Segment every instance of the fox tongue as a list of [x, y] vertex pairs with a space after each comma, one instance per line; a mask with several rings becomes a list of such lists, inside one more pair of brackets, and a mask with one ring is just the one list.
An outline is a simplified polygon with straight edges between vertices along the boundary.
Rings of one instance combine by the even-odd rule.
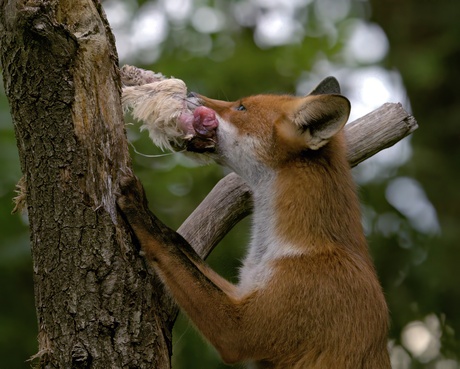
[[216, 113], [212, 109], [202, 106], [195, 108], [193, 115], [194, 115], [193, 127], [197, 135], [208, 138], [211, 138], [215, 136], [215, 131], [218, 126], [218, 121], [216, 117]]
[[192, 124], [194, 133], [192, 137], [187, 144], [187, 150], [190, 151], [199, 153], [214, 152], [216, 148], [216, 130], [218, 126], [218, 121], [215, 113], [212, 109], [202, 106], [198, 106], [193, 113], [193, 117], [188, 117], [188, 124]]

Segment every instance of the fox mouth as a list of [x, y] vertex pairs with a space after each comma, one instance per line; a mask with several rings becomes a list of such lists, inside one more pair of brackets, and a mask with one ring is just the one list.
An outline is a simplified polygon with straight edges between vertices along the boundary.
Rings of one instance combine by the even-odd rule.
[[196, 99], [194, 95], [188, 102], [189, 108], [193, 103], [194, 107], [193, 114], [187, 113], [182, 113], [179, 119], [182, 128], [186, 133], [186, 150], [191, 152], [202, 153], [210, 153], [215, 152], [217, 143], [217, 129], [219, 124], [216, 113], [215, 111], [200, 104], [197, 108], [195, 103], [199, 103], [199, 99]]

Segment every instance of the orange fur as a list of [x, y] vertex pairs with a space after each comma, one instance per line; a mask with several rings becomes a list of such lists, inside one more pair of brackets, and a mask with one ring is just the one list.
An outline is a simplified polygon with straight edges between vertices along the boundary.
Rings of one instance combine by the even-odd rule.
[[239, 284], [233, 285], [212, 271], [180, 236], [165, 227], [153, 216], [145, 216], [145, 206], [136, 200], [132, 182], [128, 183], [119, 204], [140, 241], [147, 258], [159, 273], [178, 303], [205, 337], [214, 345], [226, 362], [250, 362], [259, 369], [389, 369], [390, 364], [387, 346], [388, 312], [362, 230], [360, 208], [346, 156], [345, 142], [341, 130], [348, 117], [350, 103], [340, 95], [317, 94], [303, 97], [259, 95], [232, 102], [223, 102], [200, 96], [202, 103], [216, 112], [219, 120], [215, 160], [230, 167], [245, 178], [254, 192], [253, 238], [241, 271]]

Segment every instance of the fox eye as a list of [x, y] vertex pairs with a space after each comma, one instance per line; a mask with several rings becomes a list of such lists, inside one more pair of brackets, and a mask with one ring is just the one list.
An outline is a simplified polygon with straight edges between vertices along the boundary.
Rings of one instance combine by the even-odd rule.
[[236, 109], [236, 110], [241, 111], [246, 111], [246, 107], [242, 104], [240, 104]]

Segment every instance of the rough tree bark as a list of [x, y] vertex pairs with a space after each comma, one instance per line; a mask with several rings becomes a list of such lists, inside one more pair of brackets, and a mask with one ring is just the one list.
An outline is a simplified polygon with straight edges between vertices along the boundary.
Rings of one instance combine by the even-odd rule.
[[120, 85], [114, 40], [99, 2], [89, 0], [0, 1], [0, 48], [4, 82], [11, 109], [18, 146], [22, 171], [25, 179], [34, 271], [35, 296], [39, 329], [39, 368], [170, 368], [171, 330], [176, 310], [153, 275], [146, 268], [116, 212], [115, 196], [118, 170], [129, 170], [130, 164], [120, 101]]
[[[0, 0], [0, 57], [5, 88], [11, 108], [24, 180], [30, 226], [36, 303], [39, 333], [38, 368], [170, 368], [171, 330], [177, 310], [155, 277], [145, 265], [116, 211], [115, 198], [118, 186], [117, 173], [131, 170], [120, 102], [120, 85], [114, 40], [98, 0]], [[224, 179], [179, 230], [196, 248], [205, 257], [229, 229], [251, 211], [251, 194], [238, 176], [230, 175]], [[349, 160], [355, 164], [404, 137], [416, 128], [416, 122], [400, 106], [390, 105], [346, 129], [351, 147]], [[365, 142], [362, 135], [378, 139]], [[211, 209], [219, 209], [217, 218]]]

